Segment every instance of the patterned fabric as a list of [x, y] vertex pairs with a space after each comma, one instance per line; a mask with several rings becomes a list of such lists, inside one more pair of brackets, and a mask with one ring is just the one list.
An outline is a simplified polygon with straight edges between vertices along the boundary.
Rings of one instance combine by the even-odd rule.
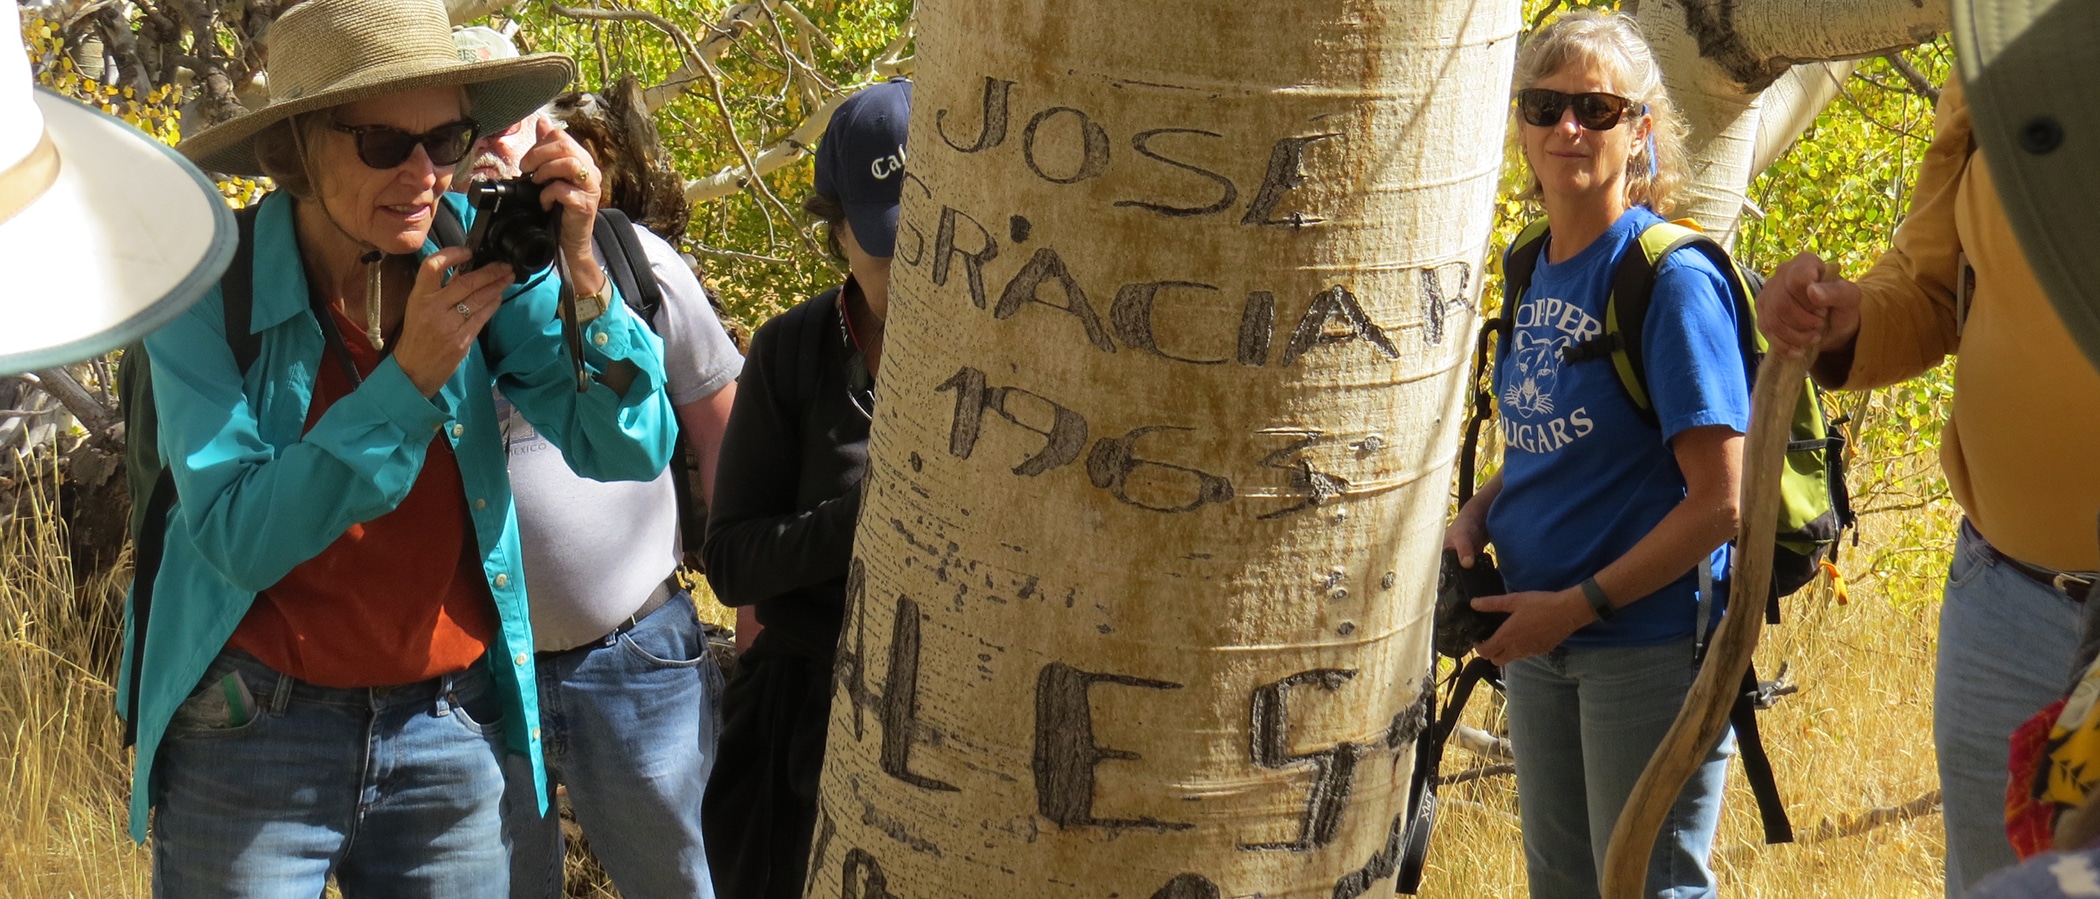
[[2100, 659], [2090, 663], [2068, 697], [2042, 710], [2014, 733], [2007, 796], [2007, 833], [2023, 860], [2052, 848], [2054, 822], [2064, 813], [2084, 803], [2100, 780]]

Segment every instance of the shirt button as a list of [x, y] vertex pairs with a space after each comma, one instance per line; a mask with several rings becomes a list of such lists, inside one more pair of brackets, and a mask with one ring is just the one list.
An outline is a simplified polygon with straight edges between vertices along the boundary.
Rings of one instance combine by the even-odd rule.
[[519, 667], [526, 665], [529, 660], [528, 654], [520, 653], [514, 657], [514, 664]]
[[500, 572], [493, 580], [494, 585], [499, 588], [506, 587], [508, 582], [508, 575]]
[[487, 503], [485, 499], [477, 498], [474, 502], [474, 508], [477, 510], [481, 510], [486, 509]]
[[540, 740], [541, 736], [541, 729], [537, 726], [532, 729], [531, 738], [534, 742]]
[[609, 341], [609, 334], [602, 332], [598, 332], [593, 338], [594, 344], [601, 347], [605, 346]]
[[463, 436], [465, 430], [463, 424], [454, 424], [451, 430], [451, 435], [456, 438]]

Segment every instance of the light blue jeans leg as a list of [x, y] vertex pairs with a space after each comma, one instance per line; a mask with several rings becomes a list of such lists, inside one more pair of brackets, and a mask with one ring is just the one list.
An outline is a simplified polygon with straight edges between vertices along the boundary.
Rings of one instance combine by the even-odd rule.
[[[1596, 879], [1617, 817], [1647, 761], [1675, 719], [1695, 675], [1690, 639], [1656, 646], [1556, 650], [1548, 655], [1517, 661], [1504, 669], [1512, 743], [1517, 756], [1520, 813], [1532, 899], [1593, 899], [1599, 894]], [[1714, 896], [1716, 883], [1707, 862], [1718, 820], [1727, 762], [1733, 750], [1733, 734], [1724, 734], [1680, 795], [1664, 825], [1651, 860], [1647, 895], [1672, 899]]]
[[156, 770], [161, 790], [153, 823], [154, 895], [165, 898], [313, 899], [333, 874], [346, 897], [498, 898], [507, 895], [508, 872], [498, 811], [501, 793], [499, 696], [482, 665], [447, 681], [371, 690], [331, 689], [297, 683], [241, 653], [221, 654], [174, 716]]
[[1934, 736], [1944, 800], [1946, 838], [1946, 896], [1958, 899], [1987, 874], [2018, 862], [2005, 831], [2004, 809], [2010, 734], [2020, 723], [2064, 694], [2078, 642], [2081, 608], [2069, 599], [2002, 564], [1981, 537], [1964, 522], [1946, 585], [1940, 628], [1934, 703]]
[[[723, 684], [688, 596], [680, 593], [630, 631], [605, 642], [540, 657], [543, 744], [549, 752], [549, 774], [567, 786], [569, 800], [592, 850], [627, 899], [714, 899], [700, 828], [701, 803], [714, 760], [718, 698]], [[552, 810], [542, 819], [532, 805], [529, 770], [518, 769], [524, 778], [508, 807], [515, 846], [513, 899], [560, 899], [562, 838]]]

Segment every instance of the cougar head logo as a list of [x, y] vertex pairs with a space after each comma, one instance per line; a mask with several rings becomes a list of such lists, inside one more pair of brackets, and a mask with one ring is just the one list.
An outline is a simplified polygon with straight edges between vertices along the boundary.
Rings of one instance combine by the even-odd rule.
[[1502, 398], [1505, 405], [1513, 412], [1525, 418], [1552, 414], [1554, 410], [1552, 394], [1557, 382], [1561, 362], [1559, 350], [1569, 342], [1567, 337], [1550, 340], [1533, 338], [1520, 330], [1515, 336], [1514, 346], [1508, 357], [1509, 374]]

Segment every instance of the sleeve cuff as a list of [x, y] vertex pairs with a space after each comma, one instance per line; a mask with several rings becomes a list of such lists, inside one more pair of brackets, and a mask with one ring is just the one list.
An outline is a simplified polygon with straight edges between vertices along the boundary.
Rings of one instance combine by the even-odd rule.
[[432, 397], [423, 396], [399, 365], [395, 358], [389, 354], [359, 388], [359, 392], [368, 396], [373, 406], [382, 416], [408, 434], [437, 429], [454, 416], [443, 390]]

